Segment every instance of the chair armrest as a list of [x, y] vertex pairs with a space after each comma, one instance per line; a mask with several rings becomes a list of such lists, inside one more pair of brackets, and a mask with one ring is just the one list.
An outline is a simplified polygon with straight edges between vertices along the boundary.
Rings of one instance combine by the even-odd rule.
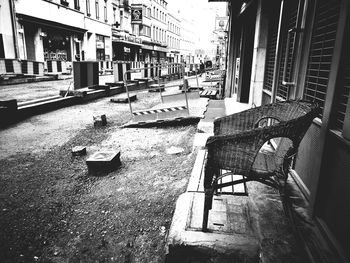
[[265, 141], [262, 135], [262, 129], [257, 129], [230, 135], [215, 135], [208, 138], [206, 145], [208, 151], [207, 162], [208, 160], [208, 165], [214, 168], [227, 169], [242, 175], [248, 176], [257, 154], [260, 149]]

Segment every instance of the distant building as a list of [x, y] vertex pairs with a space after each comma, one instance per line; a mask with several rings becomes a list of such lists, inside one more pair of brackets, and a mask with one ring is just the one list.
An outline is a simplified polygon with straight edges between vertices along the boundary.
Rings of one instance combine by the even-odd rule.
[[111, 60], [156, 62], [161, 63], [166, 61], [177, 62], [194, 63], [195, 51], [197, 47], [195, 42], [196, 36], [195, 24], [192, 20], [181, 16], [178, 12], [171, 13], [168, 9], [168, 2], [163, 0], [32, 0], [3, 0], [0, 9], [1, 20], [0, 31], [0, 57], [40, 62], [44, 62], [46, 70], [48, 61], [60, 61], [68, 64], [73, 61], [88, 60], [111, 61]]
[[193, 20], [191, 20], [185, 17], [181, 17], [181, 33], [180, 46], [181, 58], [181, 62], [188, 64], [194, 63], [195, 51], [198, 47], [196, 44], [196, 27]]
[[180, 49], [181, 29], [181, 21], [172, 14], [168, 13], [167, 29], [167, 33], [166, 40], [168, 47], [167, 59], [171, 62], [180, 62]]
[[16, 37], [17, 33], [15, 27], [15, 16], [14, 11], [13, 4], [12, 0], [5, 0], [1, 2], [0, 11], [0, 16], [1, 20], [0, 27], [0, 58], [18, 58], [18, 53], [16, 43]]
[[141, 38], [137, 35], [134, 34], [132, 27], [132, 8], [128, 0], [113, 0], [113, 16], [115, 20], [112, 27], [113, 56], [113, 60], [132, 61], [139, 61], [139, 51], [141, 47]]
[[101, 60], [107, 60], [111, 58], [111, 33], [110, 26], [111, 20], [110, 0], [88, 0], [84, 1], [80, 0], [52, 0], [48, 1], [36, 0], [28, 1], [24, 0], [13, 1], [16, 11], [19, 58], [38, 61], [54, 60], [71, 61], [84, 59]]
[[132, 10], [133, 18], [131, 22], [133, 31], [134, 34], [141, 37], [142, 43], [140, 47], [139, 54], [139, 60], [149, 62], [156, 62], [163, 63], [166, 59], [166, 54], [168, 50], [166, 41], [167, 23], [167, 2], [163, 0], [134, 0], [132, 6]]

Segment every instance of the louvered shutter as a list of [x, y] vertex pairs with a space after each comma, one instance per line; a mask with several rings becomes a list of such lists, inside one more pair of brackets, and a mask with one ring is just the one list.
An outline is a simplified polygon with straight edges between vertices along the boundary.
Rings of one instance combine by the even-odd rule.
[[[279, 14], [278, 11], [280, 10], [277, 8], [275, 8], [271, 10], [269, 18], [270, 18], [268, 27], [269, 29], [267, 45], [266, 56], [265, 68], [264, 77], [264, 85], [263, 87], [265, 90], [272, 91], [273, 77], [275, 60], [276, 48], [278, 32]], [[274, 6], [279, 7], [277, 4]]]
[[318, 102], [323, 110], [327, 89], [328, 81], [334, 49], [335, 41], [340, 9], [340, 1], [334, 0], [321, 0], [317, 2], [315, 19], [310, 48], [308, 65], [306, 74], [304, 95], [304, 99]]

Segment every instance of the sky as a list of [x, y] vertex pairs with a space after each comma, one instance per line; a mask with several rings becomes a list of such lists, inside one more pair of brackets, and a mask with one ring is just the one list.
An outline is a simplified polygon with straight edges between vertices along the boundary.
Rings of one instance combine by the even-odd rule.
[[181, 15], [189, 19], [193, 19], [198, 26], [196, 28], [196, 33], [198, 33], [198, 40], [201, 46], [200, 48], [205, 49], [210, 48], [212, 45], [210, 41], [213, 39], [213, 31], [215, 28], [215, 16], [226, 16], [226, 10], [227, 2], [208, 2], [208, 0], [167, 0], [168, 4], [168, 10], [173, 11], [180, 10]]

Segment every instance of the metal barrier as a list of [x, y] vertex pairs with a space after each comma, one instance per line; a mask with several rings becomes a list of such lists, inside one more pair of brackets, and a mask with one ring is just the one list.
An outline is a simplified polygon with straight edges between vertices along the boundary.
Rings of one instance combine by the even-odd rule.
[[[161, 64], [140, 62], [113, 61], [114, 82], [119, 82], [124, 81], [123, 78], [124, 73], [127, 72], [127, 81], [144, 78], [151, 79], [155, 79], [159, 77], [166, 76], [172, 76], [176, 74], [180, 74], [181, 68], [181, 63], [174, 63], [162, 64], [163, 65], [170, 65], [167, 67], [161, 67]], [[141, 71], [129, 71], [133, 69], [138, 69]]]
[[21, 62], [22, 72], [23, 74], [36, 75], [40, 75], [40, 76], [44, 75], [44, 62], [31, 61], [27, 60], [22, 60]]
[[45, 68], [48, 73], [56, 73], [54, 74], [61, 73], [68, 73], [70, 74], [72, 70], [72, 62], [67, 61], [55, 60], [46, 60], [45, 63], [46, 64]]
[[113, 68], [113, 61], [99, 61], [99, 74], [108, 74], [106, 73], [112, 74], [114, 73]]
[[99, 85], [98, 61], [77, 61], [73, 62], [73, 70], [74, 90], [76, 90], [82, 88]]
[[[163, 72], [167, 72], [168, 67], [171, 67], [172, 64], [157, 64], [152, 66], [152, 63], [151, 66], [142, 68], [134, 69], [129, 69], [124, 72], [123, 76], [123, 80], [127, 95], [130, 111], [130, 112], [132, 116], [133, 117], [137, 115], [144, 115], [139, 112], [135, 113], [132, 108], [129, 91], [128, 84], [128, 76], [131, 74], [140, 72], [144, 71], [145, 73], [145, 69], [149, 69], [160, 73]], [[184, 90], [186, 106], [179, 107], [179, 109], [174, 109], [177, 110], [182, 110], [187, 109], [187, 114], [189, 114], [189, 110], [187, 92], [185, 88]], [[159, 91], [162, 103], [164, 102], [163, 100], [162, 91], [162, 87], [160, 84], [160, 76], [158, 79], [157, 85], [158, 84], [154, 89], [158, 89]], [[145, 110], [146, 114], [158, 113], [157, 112], [159, 111], [153, 110]], [[182, 65], [180, 74], [182, 74], [183, 81], [185, 80], [184, 75], [184, 65]], [[175, 67], [179, 69], [178, 65]], [[172, 110], [170, 109], [165, 109], [168, 110]], [[165, 68], [165, 70], [161, 70]], [[149, 90], [152, 88], [148, 88]]]

